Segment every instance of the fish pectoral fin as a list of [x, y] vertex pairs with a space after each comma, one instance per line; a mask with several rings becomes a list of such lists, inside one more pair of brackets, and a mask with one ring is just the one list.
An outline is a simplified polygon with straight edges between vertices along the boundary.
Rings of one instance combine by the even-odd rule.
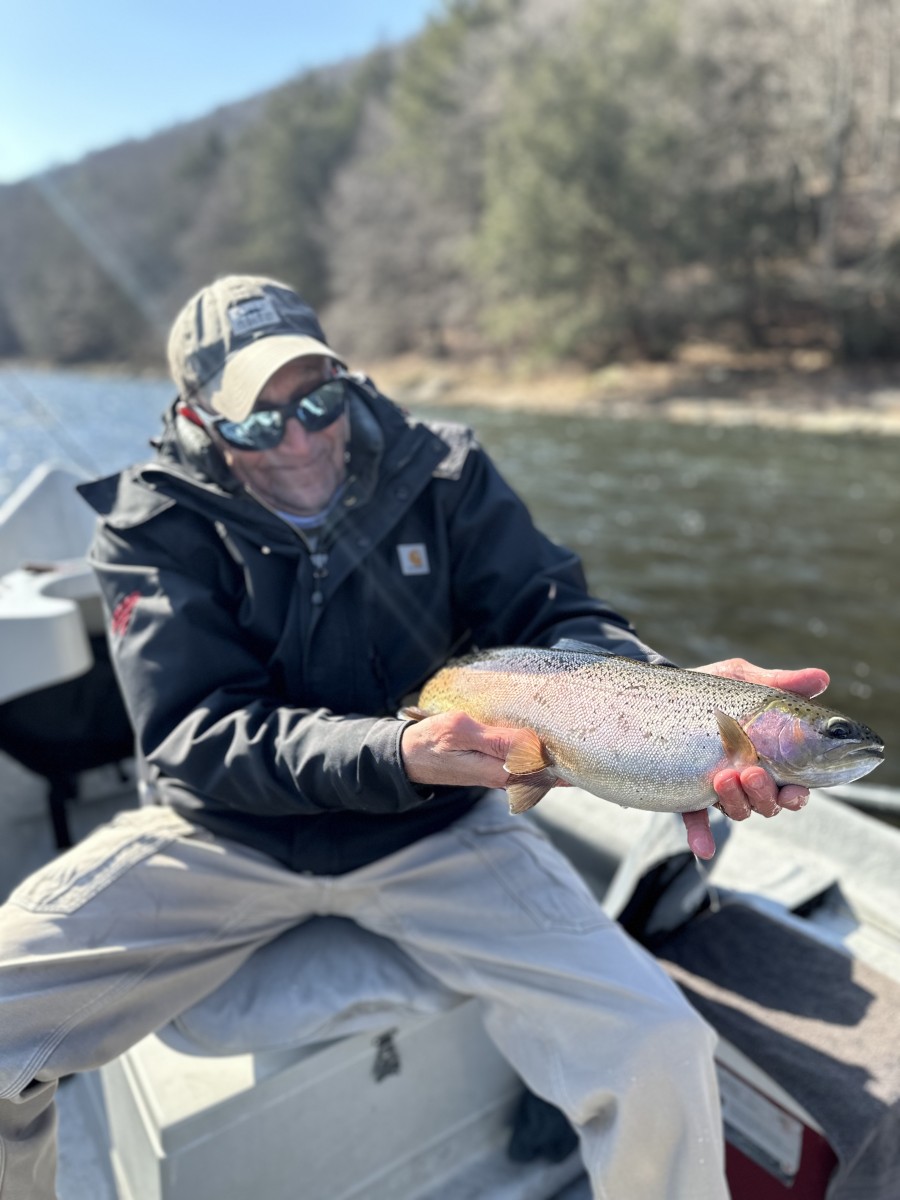
[[431, 715], [423, 709], [417, 706], [404, 706], [400, 711], [400, 717], [406, 719], [417, 721], [421, 720]]
[[540, 737], [531, 729], [521, 729], [515, 745], [511, 746], [507, 754], [504, 768], [514, 775], [530, 775], [541, 771], [551, 763], [551, 759]]
[[536, 805], [557, 783], [558, 779], [553, 771], [545, 768], [528, 774], [511, 774], [506, 788], [509, 804], [509, 811], [513, 814], [522, 814]]
[[736, 768], [754, 765], [759, 761], [759, 756], [752, 742], [746, 732], [736, 720], [721, 710], [715, 708], [714, 713], [718, 726], [721, 740], [726, 754], [731, 762]]

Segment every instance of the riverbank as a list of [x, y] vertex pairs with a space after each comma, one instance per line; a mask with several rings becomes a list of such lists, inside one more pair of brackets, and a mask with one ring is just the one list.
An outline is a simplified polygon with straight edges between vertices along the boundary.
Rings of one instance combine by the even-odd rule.
[[[661, 419], [679, 423], [797, 429], [831, 433], [848, 432], [900, 436], [900, 362], [835, 367], [823, 353], [813, 350], [767, 351], [739, 354], [715, 344], [695, 344], [685, 348], [676, 361], [617, 363], [592, 372], [574, 367], [537, 368], [485, 359], [466, 361], [406, 355], [384, 360], [350, 363], [367, 371], [385, 393], [410, 408], [479, 406], [528, 411], [589, 413], [619, 419]], [[164, 382], [163, 373], [127, 364], [65, 367], [74, 374], [110, 379], [118, 376]], [[0, 360], [0, 371], [61, 370], [53, 364]]]
[[409, 407], [470, 405], [553, 412], [586, 412], [622, 419], [662, 419], [683, 423], [801, 429], [833, 433], [852, 432], [900, 435], [900, 363], [844, 367], [833, 366], [816, 351], [796, 351], [789, 355], [766, 352], [738, 355], [716, 346], [697, 345], [687, 348], [676, 362], [616, 364], [591, 372], [562, 368], [541, 373], [479, 360], [471, 364], [404, 356], [369, 365], [371, 375], [385, 392]]

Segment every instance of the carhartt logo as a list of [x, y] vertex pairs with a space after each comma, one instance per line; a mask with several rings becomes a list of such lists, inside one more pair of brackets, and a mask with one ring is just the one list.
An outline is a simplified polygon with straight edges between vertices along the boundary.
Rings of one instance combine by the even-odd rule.
[[240, 337], [257, 330], [279, 324], [281, 319], [273, 303], [269, 297], [263, 296], [238, 303], [229, 308], [227, 314], [234, 335]]
[[131, 622], [134, 610], [141, 597], [140, 592], [134, 591], [119, 601], [112, 614], [111, 621], [111, 631], [117, 636], [122, 636], [126, 633]]
[[398, 544], [397, 548], [402, 574], [407, 575], [423, 575], [431, 573], [426, 546], [420, 543], [414, 544]]

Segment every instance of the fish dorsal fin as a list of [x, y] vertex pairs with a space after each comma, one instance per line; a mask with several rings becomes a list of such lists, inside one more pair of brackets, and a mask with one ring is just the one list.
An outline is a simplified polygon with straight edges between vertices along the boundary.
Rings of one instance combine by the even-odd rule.
[[748, 735], [738, 722], [720, 709], [715, 709], [714, 713], [718, 726], [721, 740], [725, 751], [731, 763], [736, 767], [743, 767], [756, 764], [759, 760], [759, 756]]
[[550, 649], [557, 651], [590, 655], [602, 658], [608, 658], [619, 657], [613, 652], [604, 648], [572, 638], [560, 638]]
[[511, 747], [504, 765], [510, 776], [506, 789], [511, 813], [520, 814], [535, 806], [558, 781], [556, 773], [552, 770], [546, 749], [537, 734], [530, 730], [522, 730], [520, 740], [515, 746]]

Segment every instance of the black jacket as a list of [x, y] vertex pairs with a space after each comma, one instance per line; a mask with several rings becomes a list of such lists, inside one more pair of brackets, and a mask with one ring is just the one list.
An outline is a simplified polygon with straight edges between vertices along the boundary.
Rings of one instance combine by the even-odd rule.
[[254, 846], [295, 869], [335, 875], [360, 866], [450, 824], [481, 798], [480, 789], [421, 788], [407, 780], [399, 754], [399, 707], [448, 657], [474, 648], [508, 644], [550, 645], [563, 637], [577, 638], [635, 657], [655, 659], [624, 618], [588, 594], [578, 558], [537, 532], [527, 510], [463, 426], [418, 422], [360, 380], [352, 403], [349, 483], [312, 556], [302, 535], [236, 483], [203, 431], [171, 412], [154, 461], [79, 488], [100, 517], [91, 555], [110, 620], [111, 653], [136, 735], [151, 800], [168, 804], [222, 836]]

